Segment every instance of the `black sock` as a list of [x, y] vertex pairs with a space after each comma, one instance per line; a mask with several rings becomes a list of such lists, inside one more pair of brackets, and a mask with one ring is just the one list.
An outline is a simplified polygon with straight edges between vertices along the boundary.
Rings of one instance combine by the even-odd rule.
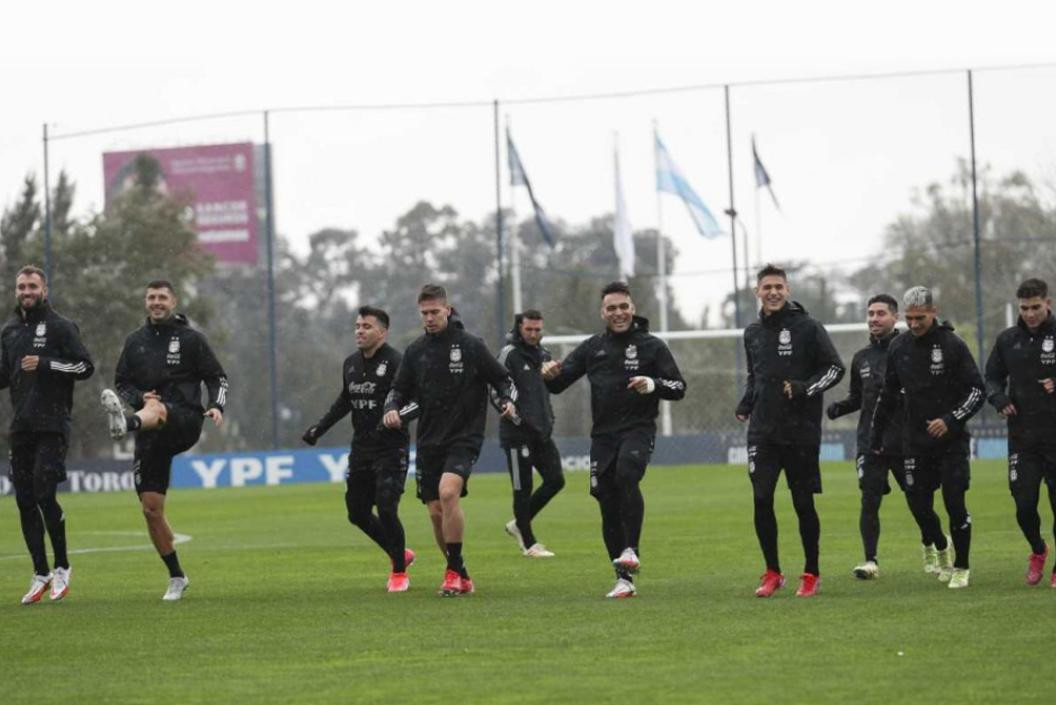
[[459, 573], [463, 578], [468, 578], [468, 574], [465, 567], [462, 555], [462, 542], [447, 542], [447, 555], [448, 559], [447, 566], [448, 570], [452, 570]]
[[47, 533], [50, 538], [54, 554], [54, 567], [68, 569], [69, 565], [67, 550], [65, 519], [64, 513], [56, 498], [54, 490], [39, 503]]
[[819, 566], [819, 554], [820, 520], [817, 513], [812, 493], [807, 491], [793, 493], [793, 504], [799, 520], [799, 530], [805, 557], [804, 572], [814, 575], [820, 575]]
[[773, 496], [760, 498], [756, 497], [754, 503], [754, 522], [757, 536], [764, 558], [767, 569], [779, 573], [781, 572], [778, 560], [778, 528], [773, 503]]
[[862, 538], [865, 557], [866, 561], [876, 561], [877, 549], [880, 532], [879, 509], [881, 502], [882, 496], [869, 494], [863, 494], [861, 499], [860, 522], [860, 531]]
[[174, 578], [179, 577], [185, 577], [178, 560], [176, 550], [167, 555], [161, 556], [161, 558], [168, 568], [170, 577]]
[[135, 431], [140, 429], [142, 425], [142, 420], [136, 415], [132, 415], [127, 417], [126, 418], [126, 430], [129, 432]]
[[624, 568], [616, 568], [615, 571], [617, 578], [633, 583], [633, 576], [631, 572]]

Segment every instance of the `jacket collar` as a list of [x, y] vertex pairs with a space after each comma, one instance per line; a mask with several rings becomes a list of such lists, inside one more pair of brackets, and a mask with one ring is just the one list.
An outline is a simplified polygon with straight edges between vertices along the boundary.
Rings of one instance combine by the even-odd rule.
[[21, 320], [28, 323], [35, 323], [44, 320], [47, 316], [51, 309], [49, 302], [45, 299], [37, 306], [31, 309], [25, 310], [17, 303], [14, 310], [16, 316]]
[[1036, 332], [1032, 332], [1020, 316], [1017, 321], [1017, 326], [1022, 330], [1029, 335], [1046, 333], [1044, 334], [1051, 334], [1056, 332], [1056, 320], [1051, 311], [1046, 319], [1040, 324]]
[[639, 332], [643, 332], [647, 333], [649, 330], [649, 320], [645, 317], [634, 315], [630, 326], [627, 331], [620, 333], [616, 333], [606, 327], [604, 335], [617, 340], [629, 337]]
[[181, 313], [176, 313], [165, 320], [160, 322], [154, 322], [148, 317], [146, 320], [146, 326], [148, 329], [159, 328], [157, 329], [176, 328], [186, 327], [190, 324], [185, 314]]

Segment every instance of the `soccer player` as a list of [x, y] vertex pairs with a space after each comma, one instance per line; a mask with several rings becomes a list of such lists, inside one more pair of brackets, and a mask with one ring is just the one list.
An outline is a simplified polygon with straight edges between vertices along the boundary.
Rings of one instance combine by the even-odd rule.
[[390, 318], [385, 310], [369, 306], [361, 306], [355, 324], [355, 339], [358, 350], [344, 360], [341, 390], [327, 413], [304, 433], [303, 441], [312, 446], [337, 422], [351, 412], [353, 432], [346, 483], [345, 501], [349, 520], [382, 548], [389, 557], [392, 567], [387, 586], [388, 592], [404, 592], [410, 587], [406, 569], [414, 560], [416, 554], [405, 546], [405, 532], [398, 516], [398, 505], [403, 492], [407, 474], [409, 437], [405, 428], [387, 429], [381, 424], [385, 400], [402, 358], [401, 354], [386, 342]]
[[[136, 432], [133, 465], [135, 487], [152, 542], [169, 571], [169, 586], [162, 599], [168, 601], [180, 600], [190, 582], [180, 565], [174, 545], [174, 535], [165, 515], [165, 500], [170, 481], [172, 458], [198, 443], [205, 417], [220, 427], [228, 389], [227, 378], [203, 334], [190, 327], [185, 314], [175, 313], [178, 302], [172, 284], [164, 279], [147, 283], [145, 298], [147, 323], [128, 336], [116, 367], [115, 382], [116, 392], [107, 388], [101, 394], [101, 403], [108, 416], [110, 436], [118, 441], [130, 432]], [[201, 386], [204, 382], [207, 389], [207, 407], [202, 407]], [[122, 400], [136, 411], [126, 417]]]
[[[77, 325], [54, 311], [48, 301], [48, 287], [45, 273], [37, 267], [25, 266], [15, 275], [16, 310], [0, 332], [0, 388], [9, 387], [14, 411], [10, 429], [11, 480], [14, 487], [23, 536], [34, 567], [30, 588], [20, 602], [27, 605], [38, 602], [50, 586], [50, 600], [60, 600], [68, 594], [71, 572], [68, 559], [64, 512], [56, 498], [57, 485], [66, 480], [65, 458], [67, 450], [75, 380], [86, 380], [94, 373], [93, 363], [81, 340]], [[44, 537], [47, 532], [54, 554], [54, 570], [49, 570]]]
[[564, 360], [546, 362], [541, 370], [551, 392], [560, 393], [585, 374], [590, 384], [592, 413], [590, 491], [600, 506], [603, 539], [617, 577], [615, 586], [607, 598], [628, 598], [637, 595], [633, 574], [640, 570], [640, 539], [644, 516], [644, 501], [640, 486], [653, 450], [660, 399], [677, 400], [684, 398], [686, 385], [671, 352], [663, 341], [649, 333], [647, 319], [637, 316], [628, 284], [614, 281], [601, 290], [601, 312], [607, 330], [584, 341]]
[[[934, 544], [938, 553], [939, 566], [938, 579], [955, 590], [969, 586], [969, 554], [971, 539], [971, 518], [965, 503], [965, 495], [970, 483], [969, 434], [964, 426], [984, 403], [984, 384], [976, 364], [968, 348], [949, 324], [938, 320], [938, 310], [928, 287], [916, 286], [907, 290], [903, 297], [904, 316], [909, 329], [889, 344], [884, 383], [875, 407], [869, 447], [876, 454], [886, 454], [887, 427], [897, 413], [903, 416], [904, 483], [915, 516], [924, 520], [924, 545]], [[940, 488], [949, 519], [952, 539], [943, 534], [940, 521], [933, 508], [934, 492]], [[955, 556], [951, 561], [949, 545], [952, 541]], [[899, 398], [905, 410], [899, 409]]]
[[[1049, 550], [1041, 534], [1038, 508], [1040, 483], [1044, 479], [1047, 486], [1050, 505], [1056, 515], [1056, 375], [1056, 321], [1053, 317], [1047, 283], [1033, 277], [1023, 282], [1017, 289], [1019, 316], [1018, 323], [999, 334], [986, 365], [985, 376], [990, 403], [1008, 420], [1009, 484], [1015, 502], [1017, 522], [1031, 548], [1025, 582], [1033, 586], [1041, 581]], [[1056, 569], [1050, 584], [1056, 589]]]
[[[513, 506], [514, 518], [505, 525], [506, 532], [516, 540], [523, 555], [535, 558], [553, 557], [553, 552], [537, 541], [531, 522], [565, 484], [560, 454], [551, 437], [554, 419], [549, 392], [541, 373], [542, 365], [551, 359], [550, 353], [540, 345], [543, 334], [543, 314], [533, 309], [516, 314], [514, 325], [508, 337], [509, 342], [499, 353], [499, 362], [505, 365], [518, 391], [518, 416], [511, 419], [502, 419], [500, 423], [500, 443], [505, 452], [513, 489]], [[539, 472], [543, 484], [533, 493], [533, 467]]]
[[[869, 449], [869, 435], [875, 406], [884, 378], [888, 346], [898, 334], [894, 329], [899, 317], [897, 301], [889, 294], [881, 293], [870, 298], [867, 303], [867, 322], [870, 334], [869, 345], [856, 352], [851, 363], [850, 391], [847, 398], [830, 404], [826, 411], [831, 420], [858, 410], [856, 462], [861, 496], [860, 529], [864, 550], [864, 562], [854, 567], [853, 574], [860, 579], [873, 579], [879, 575], [877, 549], [880, 532], [879, 510], [884, 496], [892, 491], [887, 477], [889, 470], [903, 491], [902, 424], [896, 413], [885, 431], [884, 455], [874, 455]], [[937, 549], [924, 540], [924, 519], [918, 519], [924, 551], [925, 572], [938, 573]]]
[[812, 318], [800, 304], [791, 300], [786, 271], [769, 263], [757, 273], [756, 295], [761, 304], [759, 320], [746, 327], [744, 334], [748, 376], [745, 392], [735, 412], [740, 421], [749, 421], [747, 436], [749, 476], [753, 487], [755, 529], [767, 567], [755, 595], [768, 598], [785, 583], [778, 560], [777, 523], [774, 508], [774, 495], [779, 475], [783, 468], [798, 519], [805, 564], [796, 595], [804, 598], [816, 595], [819, 585], [819, 552], [820, 524], [813, 497], [822, 491], [819, 461], [823, 392], [840, 382], [845, 368], [824, 327]]
[[399, 409], [416, 400], [421, 411], [416, 434], [416, 476], [418, 497], [427, 506], [437, 542], [446, 558], [447, 566], [439, 594], [448, 597], [471, 593], [475, 590], [462, 554], [465, 519], [459, 499], [467, 494], [467, 483], [484, 439], [488, 384], [497, 390], [502, 418], [514, 417], [516, 390], [506, 370], [488, 350], [482, 340], [467, 333], [460, 319], [449, 304], [446, 289], [429, 283], [423, 287], [418, 297], [418, 306], [425, 333], [408, 346], [386, 401], [384, 423], [390, 430], [403, 427]]

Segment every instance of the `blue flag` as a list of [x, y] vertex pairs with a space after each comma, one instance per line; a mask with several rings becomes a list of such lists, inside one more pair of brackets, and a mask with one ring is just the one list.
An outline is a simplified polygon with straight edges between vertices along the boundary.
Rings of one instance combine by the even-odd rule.
[[556, 240], [547, 218], [545, 212], [535, 198], [533, 190], [513, 142], [508, 127], [506, 132], [508, 153], [508, 166], [510, 174], [510, 182], [512, 186], [522, 185], [526, 188], [534, 211], [535, 221], [543, 238], [552, 249], [556, 245]]
[[710, 239], [720, 235], [722, 230], [701, 198], [697, 195], [671, 158], [657, 133], [655, 139], [657, 191], [673, 193], [680, 197], [684, 203], [700, 235]]

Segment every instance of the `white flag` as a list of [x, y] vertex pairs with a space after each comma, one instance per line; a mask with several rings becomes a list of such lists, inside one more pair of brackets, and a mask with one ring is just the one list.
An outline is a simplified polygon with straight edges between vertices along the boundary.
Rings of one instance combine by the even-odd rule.
[[621, 277], [628, 278], [635, 274], [635, 257], [633, 236], [631, 224], [628, 217], [621, 179], [618, 148], [614, 152], [615, 178], [615, 212], [613, 226], [614, 248], [618, 258]]

